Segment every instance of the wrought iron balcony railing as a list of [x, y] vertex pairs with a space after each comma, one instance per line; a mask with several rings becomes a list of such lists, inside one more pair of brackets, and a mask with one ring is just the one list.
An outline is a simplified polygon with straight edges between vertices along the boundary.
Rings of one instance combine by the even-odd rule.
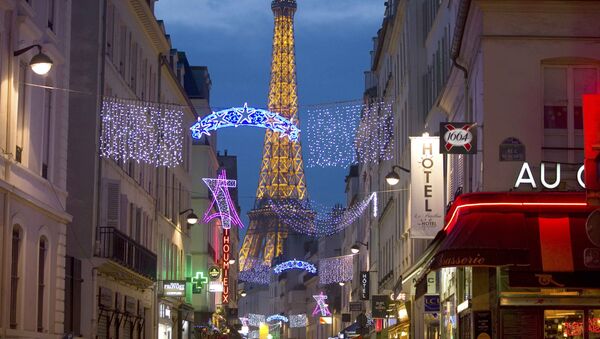
[[118, 230], [112, 227], [98, 227], [98, 234], [99, 246], [97, 256], [110, 259], [134, 271], [155, 281], [157, 270], [157, 256], [153, 253], [134, 240]]

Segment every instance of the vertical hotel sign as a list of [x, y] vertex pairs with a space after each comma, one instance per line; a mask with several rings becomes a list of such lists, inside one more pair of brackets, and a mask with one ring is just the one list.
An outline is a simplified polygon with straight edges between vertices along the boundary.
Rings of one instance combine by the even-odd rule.
[[444, 207], [443, 158], [442, 154], [440, 154], [439, 137], [434, 137], [424, 136], [422, 137], [411, 137], [411, 225], [410, 234], [411, 238], [434, 238], [437, 232], [442, 229], [444, 220]]
[[231, 247], [230, 242], [230, 229], [223, 229], [222, 241], [223, 259], [223, 270], [222, 279], [223, 285], [222, 300], [222, 304], [229, 304], [229, 264]]

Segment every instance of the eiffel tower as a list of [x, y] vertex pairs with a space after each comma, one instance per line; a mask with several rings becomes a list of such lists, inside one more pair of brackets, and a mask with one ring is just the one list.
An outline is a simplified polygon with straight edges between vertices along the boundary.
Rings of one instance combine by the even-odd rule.
[[[288, 235], [287, 226], [279, 222], [276, 214], [269, 205], [269, 201], [302, 201], [307, 198], [302, 156], [300, 142], [292, 142], [287, 138], [280, 138], [279, 133], [267, 130], [265, 135], [262, 160], [254, 209], [248, 213], [250, 222], [239, 256], [240, 271], [251, 269], [256, 262], [270, 267], [274, 258], [278, 257], [283, 254], [284, 243]], [[276, 112], [298, 124], [297, 110], [298, 106], [296, 82], [294, 32], [293, 21], [297, 6], [296, 0], [273, 0], [271, 6], [275, 19], [269, 96], [268, 107], [270, 111]], [[251, 258], [259, 260], [247, 260]]]

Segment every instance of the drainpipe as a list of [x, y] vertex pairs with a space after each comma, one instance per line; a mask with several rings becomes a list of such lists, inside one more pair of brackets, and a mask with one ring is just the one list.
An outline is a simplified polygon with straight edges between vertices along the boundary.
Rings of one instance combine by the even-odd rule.
[[[472, 121], [471, 100], [469, 89], [469, 75], [468, 70], [465, 65], [458, 63], [458, 59], [460, 55], [464, 33], [469, 11], [471, 4], [471, 0], [462, 0], [459, 5], [457, 17], [457, 21], [454, 33], [453, 41], [450, 55], [453, 65], [463, 73], [464, 79], [464, 91], [466, 111], [465, 121]], [[473, 160], [468, 155], [465, 159], [465, 163], [463, 177], [464, 192], [472, 192], [472, 186], [470, 178], [471, 176]]]

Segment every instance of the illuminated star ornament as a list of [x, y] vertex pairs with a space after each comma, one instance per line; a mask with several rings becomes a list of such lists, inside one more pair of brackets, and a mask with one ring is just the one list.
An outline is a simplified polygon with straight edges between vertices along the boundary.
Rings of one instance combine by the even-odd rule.
[[287, 317], [283, 315], [278, 314], [274, 314], [266, 318], [267, 323], [268, 322], [279, 321], [285, 322], [287, 323], [289, 321]]
[[[236, 180], [231, 180], [226, 178], [226, 171], [223, 169], [216, 179], [212, 178], [204, 178], [202, 179], [212, 192], [213, 200], [205, 213], [203, 218], [203, 222], [206, 223], [217, 217], [221, 218], [223, 229], [230, 229], [232, 224], [236, 225], [242, 228], [243, 224], [238, 215], [234, 204], [229, 193], [229, 188], [235, 188], [237, 183]], [[215, 204], [217, 205], [218, 213], [211, 213]]]
[[274, 271], [276, 274], [280, 274], [284, 271], [293, 269], [304, 270], [310, 273], [316, 274], [318, 272], [317, 271], [316, 267], [312, 264], [304, 261], [300, 261], [295, 259], [293, 260], [287, 261], [277, 265], [274, 267]]
[[294, 142], [298, 140], [300, 131], [294, 122], [276, 113], [267, 110], [248, 107], [246, 102], [243, 107], [235, 107], [215, 112], [203, 118], [198, 118], [198, 121], [190, 128], [192, 132], [192, 137], [196, 139], [201, 139], [203, 135], [210, 135], [210, 132], [221, 128], [230, 127], [247, 126], [258, 127], [268, 129], [278, 133], [281, 138], [285, 137]]
[[320, 315], [324, 317], [329, 316], [331, 315], [330, 310], [329, 312], [328, 306], [325, 302], [326, 299], [327, 301], [327, 296], [322, 293], [321, 291], [319, 295], [313, 295], [313, 298], [316, 300], [317, 304], [312, 314], [314, 316], [320, 313]]

